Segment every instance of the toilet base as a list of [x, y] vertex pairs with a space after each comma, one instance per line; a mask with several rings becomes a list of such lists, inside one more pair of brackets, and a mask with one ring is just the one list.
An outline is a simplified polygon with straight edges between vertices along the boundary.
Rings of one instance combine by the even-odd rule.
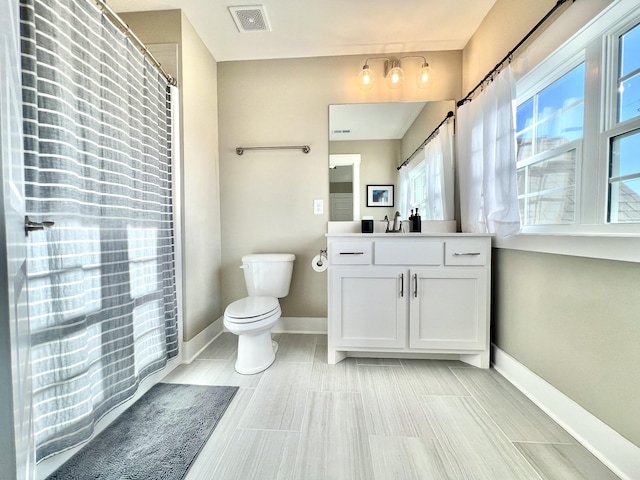
[[238, 336], [238, 356], [235, 365], [236, 372], [246, 375], [255, 374], [266, 370], [275, 360], [275, 354], [278, 348], [278, 343], [272, 340], [270, 329], [255, 335], [248, 335], [242, 334]]

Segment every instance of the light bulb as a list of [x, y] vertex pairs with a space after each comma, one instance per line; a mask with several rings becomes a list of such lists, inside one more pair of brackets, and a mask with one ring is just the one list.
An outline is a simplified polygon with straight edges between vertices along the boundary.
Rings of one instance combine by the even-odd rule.
[[390, 88], [399, 88], [404, 80], [404, 72], [401, 67], [398, 66], [391, 69], [387, 74], [387, 81]]
[[373, 86], [374, 80], [374, 76], [373, 72], [366, 63], [359, 75], [359, 82], [361, 90], [370, 90]]
[[429, 77], [429, 67], [427, 63], [425, 63], [418, 72], [417, 81], [418, 88], [426, 88], [428, 83]]

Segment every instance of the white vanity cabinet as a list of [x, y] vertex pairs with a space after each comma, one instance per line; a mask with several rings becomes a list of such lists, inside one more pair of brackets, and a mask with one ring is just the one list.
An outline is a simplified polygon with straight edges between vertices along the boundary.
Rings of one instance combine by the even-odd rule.
[[334, 334], [332, 344], [338, 347], [385, 348], [402, 348], [406, 347], [407, 317], [407, 304], [406, 299], [408, 292], [403, 292], [403, 286], [407, 281], [407, 273], [403, 268], [383, 267], [374, 269], [341, 267], [330, 272], [334, 301], [330, 303], [332, 309], [330, 316], [334, 321]]
[[444, 349], [478, 351], [484, 349], [487, 342], [487, 277], [484, 269], [472, 268], [462, 269], [443, 268], [439, 269], [411, 269], [412, 290], [410, 298], [409, 329], [409, 347], [421, 349]]
[[328, 350], [329, 363], [336, 363], [348, 355], [432, 358], [455, 358], [480, 367], [489, 368], [489, 308], [491, 236], [456, 234], [425, 235], [407, 234], [328, 234], [329, 271]]

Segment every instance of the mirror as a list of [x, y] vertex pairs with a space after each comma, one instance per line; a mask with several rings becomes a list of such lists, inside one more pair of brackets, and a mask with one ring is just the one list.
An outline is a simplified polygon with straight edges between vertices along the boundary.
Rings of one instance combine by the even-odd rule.
[[[363, 216], [370, 216], [379, 221], [386, 215], [392, 219], [398, 207], [399, 181], [398, 166], [407, 159], [445, 117], [449, 111], [455, 111], [455, 100], [429, 102], [409, 102], [329, 105], [329, 138], [330, 198], [329, 207], [330, 221], [348, 221], [359, 220]], [[395, 194], [393, 206], [377, 207], [367, 206], [367, 185], [393, 185]]]

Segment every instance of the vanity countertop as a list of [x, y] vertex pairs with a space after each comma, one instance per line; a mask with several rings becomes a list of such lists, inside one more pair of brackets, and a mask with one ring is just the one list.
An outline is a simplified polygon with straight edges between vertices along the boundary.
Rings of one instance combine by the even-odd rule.
[[421, 232], [419, 233], [415, 232], [413, 233], [326, 233], [325, 236], [329, 238], [345, 237], [348, 238], [412, 238], [437, 237], [493, 237], [495, 234], [485, 233], [471, 233], [449, 232]]
[[387, 227], [387, 221], [374, 221], [374, 233], [361, 233], [361, 221], [356, 221], [328, 222], [326, 237], [331, 238], [343, 237], [344, 238], [408, 238], [441, 237], [493, 237], [495, 234], [481, 233], [464, 233], [456, 232], [456, 220], [451, 221], [422, 221], [422, 232], [409, 232], [409, 227], [408, 222], [403, 221], [403, 232], [395, 233], [388, 233], [385, 231]]

